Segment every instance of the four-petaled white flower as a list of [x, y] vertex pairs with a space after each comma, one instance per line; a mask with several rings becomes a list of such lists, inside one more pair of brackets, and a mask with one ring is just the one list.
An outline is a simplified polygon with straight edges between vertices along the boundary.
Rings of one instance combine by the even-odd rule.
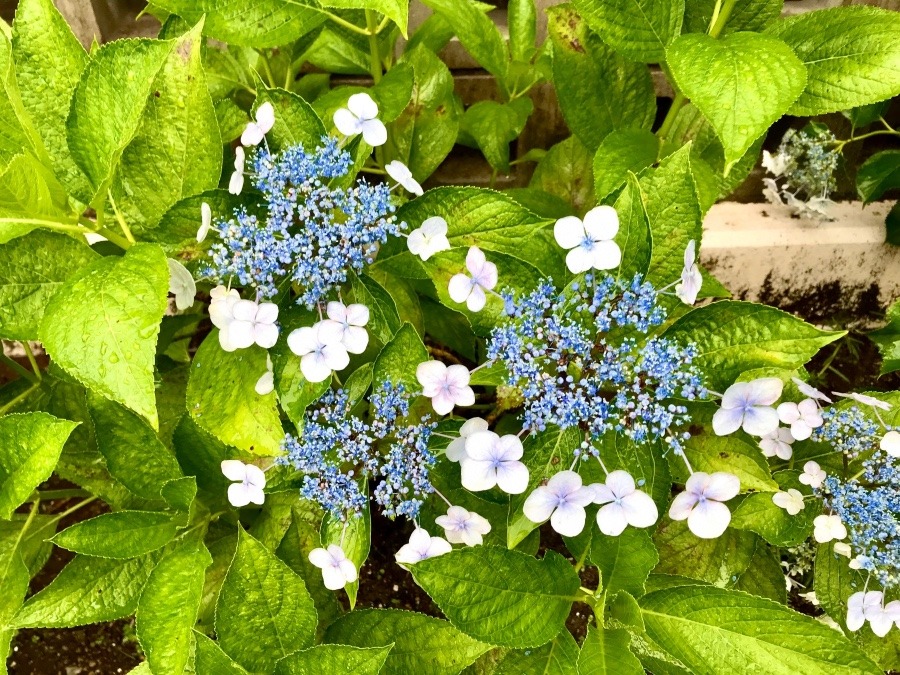
[[437, 517], [435, 521], [437, 525], [444, 529], [446, 538], [451, 544], [462, 543], [468, 546], [474, 546], [483, 544], [483, 536], [489, 533], [491, 529], [490, 523], [477, 513], [471, 512], [460, 506], [450, 506], [446, 515]]
[[466, 454], [465, 446], [467, 438], [475, 432], [486, 431], [489, 426], [485, 420], [479, 417], [468, 419], [459, 430], [459, 437], [451, 441], [446, 449], [445, 454], [450, 461], [457, 462], [465, 458]]
[[782, 394], [783, 382], [777, 378], [760, 378], [747, 382], [739, 382], [730, 386], [723, 395], [720, 408], [714, 415], [712, 421], [713, 430], [717, 435], [722, 436], [730, 434], [741, 428], [747, 433], [754, 436], [764, 436], [776, 430], [779, 425], [779, 417], [772, 405]]
[[408, 543], [402, 546], [395, 555], [395, 559], [400, 563], [412, 565], [427, 559], [445, 554], [452, 550], [451, 544], [443, 538], [430, 535], [425, 529], [417, 527], [412, 533]]
[[594, 502], [603, 505], [599, 510], [596, 517], [600, 531], [609, 536], [617, 536], [623, 532], [627, 525], [643, 528], [653, 525], [658, 520], [658, 509], [650, 496], [638, 489], [632, 476], [624, 470], [614, 470], [607, 475], [605, 484], [595, 484], [591, 486], [594, 491]]
[[796, 377], [791, 377], [792, 381], [796, 386], [802, 395], [815, 400], [831, 403], [833, 401], [829, 397], [814, 387]]
[[259, 303], [249, 300], [239, 300], [232, 305], [232, 317], [225, 328], [220, 331], [220, 343], [223, 349], [229, 352], [250, 347], [254, 343], [265, 349], [271, 348], [277, 341], [279, 330], [276, 322], [278, 315], [278, 306], [273, 303]]
[[375, 147], [383, 145], [387, 139], [387, 131], [385, 125], [377, 118], [378, 112], [378, 107], [374, 100], [366, 93], [358, 93], [349, 97], [347, 107], [338, 109], [334, 114], [333, 119], [335, 126], [339, 132], [346, 136], [354, 136], [361, 133], [365, 142], [369, 145]]
[[320, 322], [312, 327], [302, 327], [293, 331], [288, 335], [287, 342], [289, 349], [296, 355], [301, 357], [301, 371], [303, 375], [309, 382], [314, 383], [322, 382], [332, 375], [332, 371], [341, 371], [349, 365], [349, 356], [347, 350], [341, 342], [327, 340], [334, 335], [329, 335], [328, 331], [323, 331]]
[[900, 601], [894, 600], [884, 605], [884, 595], [882, 591], [859, 591], [849, 596], [846, 623], [848, 630], [856, 632], [868, 621], [874, 634], [879, 637], [884, 637], [895, 623], [900, 622]]
[[201, 205], [201, 225], [198, 229], [196, 237], [197, 242], [200, 243], [205, 240], [212, 226], [212, 214], [210, 205], [204, 201]]
[[718, 537], [726, 530], [731, 518], [731, 513], [725, 502], [735, 497], [740, 492], [740, 483], [738, 477], [724, 472], [717, 472], [710, 474], [703, 472], [694, 472], [687, 481], [684, 492], [676, 496], [670, 507], [669, 517], [675, 520], [687, 520], [690, 531], [699, 537], [709, 539]]
[[880, 441], [879, 447], [890, 456], [895, 458], [900, 457], [900, 433], [896, 430], [890, 430], [884, 435]]
[[451, 249], [451, 245], [447, 237], [448, 227], [446, 220], [438, 215], [425, 219], [420, 227], [410, 232], [407, 238], [407, 245], [410, 252], [425, 261], [438, 252]]
[[274, 108], [270, 102], [265, 102], [257, 108], [254, 115], [255, 119], [247, 124], [241, 136], [241, 144], [244, 146], [255, 146], [261, 143], [266, 134], [271, 130], [275, 122], [275, 115]]
[[239, 195], [243, 189], [244, 181], [245, 151], [243, 147], [239, 146], [235, 149], [234, 169], [229, 182], [229, 192], [234, 195]]
[[231, 505], [238, 508], [245, 506], [251, 503], [262, 505], [265, 499], [264, 489], [266, 484], [265, 474], [260, 468], [252, 464], [246, 464], [238, 460], [223, 460], [221, 464], [221, 470], [225, 477], [234, 482], [228, 487], [227, 496]]
[[887, 411], [891, 409], [891, 404], [871, 396], [854, 392], [848, 393], [832, 392], [838, 396], [852, 399], [862, 404]]
[[409, 192], [418, 196], [423, 195], [423, 190], [421, 186], [414, 178], [409, 168], [403, 163], [397, 160], [394, 160], [385, 165], [385, 170], [390, 177]]
[[621, 249], [613, 239], [619, 230], [619, 221], [617, 213], [612, 206], [601, 205], [592, 209], [585, 214], [583, 221], [575, 216], [567, 216], [555, 221], [554, 234], [557, 244], [568, 251], [566, 263], [569, 270], [576, 274], [592, 269], [601, 270], [613, 269], [621, 263]]
[[702, 286], [702, 275], [696, 261], [695, 240], [690, 240], [685, 250], [684, 257], [684, 266], [681, 273], [681, 280], [675, 287], [675, 294], [684, 303], [690, 305], [694, 304]]
[[255, 390], [258, 395], [263, 396], [271, 393], [274, 389], [274, 379], [273, 364], [268, 353], [266, 354], [266, 370], [258, 380], [255, 386]]
[[341, 343], [349, 354], [362, 354], [368, 345], [369, 337], [365, 328], [370, 317], [369, 309], [363, 304], [352, 304], [345, 306], [342, 302], [332, 301], [327, 304], [326, 311], [329, 318], [319, 323], [319, 330], [326, 343]]
[[784, 402], [778, 406], [777, 411], [780, 421], [790, 425], [790, 432], [795, 440], [806, 440], [811, 436], [813, 429], [820, 427], [824, 424], [817, 402], [811, 397], [798, 403], [790, 402]]
[[324, 586], [330, 590], [338, 590], [343, 588], [349, 583], [355, 582], [358, 577], [356, 566], [349, 560], [341, 547], [335, 544], [331, 544], [326, 548], [316, 548], [311, 551], [308, 556], [311, 563], [322, 570]]
[[552, 476], [546, 484], [537, 487], [527, 498], [523, 506], [524, 515], [534, 523], [542, 523], [549, 518], [553, 529], [561, 535], [573, 537], [581, 533], [585, 525], [586, 515], [585, 507], [592, 502], [595, 494], [592, 487], [584, 486], [580, 475], [570, 470], [564, 470]]
[[486, 301], [486, 291], [490, 291], [496, 286], [498, 279], [497, 265], [486, 260], [485, 254], [478, 247], [472, 246], [467, 253], [466, 264], [469, 275], [458, 273], [449, 280], [448, 293], [453, 301], [459, 303], [465, 302], [470, 311], [477, 312], [484, 308]]
[[777, 457], [784, 460], [790, 459], [793, 451], [791, 445], [795, 440], [788, 428], [780, 427], [774, 431], [763, 436], [759, 442], [759, 446], [766, 457]]
[[794, 488], [791, 488], [786, 491], [781, 491], [776, 493], [772, 496], [772, 500], [775, 505], [785, 510], [789, 515], [794, 516], [804, 510], [804, 497], [802, 493]]
[[804, 464], [804, 471], [799, 477], [799, 481], [803, 484], [807, 485], [815, 489], [819, 489], [827, 476], [826, 472], [822, 470], [819, 464], [814, 461], [809, 461]]
[[813, 522], [814, 528], [814, 539], [819, 543], [827, 543], [833, 540], [844, 540], [847, 536], [847, 531], [845, 526], [838, 515], [829, 515], [823, 514], [816, 517]]
[[176, 308], [180, 311], [186, 310], [193, 305], [196, 293], [196, 285], [192, 275], [180, 262], [171, 258], [167, 259], [169, 274], [169, 292], [174, 294]]
[[765, 150], [762, 152], [762, 166], [770, 173], [777, 177], [781, 176], [785, 171], [790, 160], [788, 156], [780, 152], [774, 155]]
[[430, 398], [434, 411], [440, 415], [449, 414], [455, 406], [469, 406], [474, 404], [475, 398], [473, 389], [469, 386], [470, 374], [467, 368], [461, 365], [452, 365], [448, 367], [440, 361], [433, 360], [418, 364], [416, 375], [418, 382], [423, 386], [423, 395]]
[[464, 487], [472, 491], [484, 491], [496, 486], [508, 494], [521, 494], [527, 489], [529, 476], [528, 468], [520, 461], [523, 455], [523, 447], [520, 439], [514, 434], [501, 436], [491, 431], [478, 431], [468, 436], [465, 443], [466, 456], [461, 461], [461, 482]]

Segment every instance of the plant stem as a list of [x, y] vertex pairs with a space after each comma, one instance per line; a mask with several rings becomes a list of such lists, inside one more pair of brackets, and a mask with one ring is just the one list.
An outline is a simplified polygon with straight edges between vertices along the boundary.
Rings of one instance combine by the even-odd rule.
[[852, 142], [859, 141], [876, 136], [887, 135], [900, 136], [900, 132], [892, 129], [886, 129], [884, 130], [876, 130], [859, 136], [855, 136], [845, 140], [837, 142], [835, 149], [838, 153], [842, 150], [844, 146]]
[[736, 4], [736, 0], [724, 0], [721, 9], [716, 17], [714, 22], [710, 27], [708, 33], [712, 38], [718, 38], [725, 26]]
[[125, 221], [114, 200], [111, 190], [108, 190], [108, 198], [112, 207], [116, 219], [125, 237], [130, 244], [137, 243], [131, 232], [130, 229]]
[[0, 351], [0, 362], [4, 363], [21, 377], [35, 383], [37, 382], [34, 375], [27, 369], [22, 366], [12, 358], [7, 356]]
[[42, 380], [42, 375], [39, 367], [37, 363], [30, 345], [27, 341], [21, 341], [26, 354], [35, 376], [39, 382]]
[[82, 489], [70, 489], [48, 490], [45, 491], [37, 490], [31, 496], [30, 501], [48, 501], [77, 498], [85, 498], [91, 496], [88, 492]]
[[337, 24], [360, 35], [369, 36], [370, 34], [369, 30], [360, 27], [328, 11], [323, 11], [324, 15]]
[[65, 223], [41, 219], [25, 218], [0, 218], [0, 224], [28, 224], [40, 226], [44, 228], [71, 232], [84, 233], [84, 227], [74, 223]]
[[686, 97], [679, 92], [677, 92], [662, 124], [657, 133], [660, 143], [664, 142], [671, 129], [677, 115], [680, 110], [687, 101]]
[[35, 383], [27, 389], [4, 405], [0, 407], [0, 415], [4, 414], [11, 409], [21, 401], [25, 399], [29, 395], [39, 386]]
[[55, 526], [61, 520], [92, 502], [97, 500], [96, 495], [83, 500], [70, 508], [58, 514], [53, 515], [53, 518], [36, 531], [39, 532], [51, 526]]
[[376, 85], [380, 82], [382, 75], [381, 59], [377, 36], [377, 28], [375, 20], [375, 13], [371, 10], [366, 9], [365, 14], [368, 31], [367, 31], [370, 53], [370, 72]]
[[20, 531], [19, 532], [7, 559], [7, 564], [6, 568], [0, 576], [0, 578], [6, 578], [9, 569], [9, 565], [11, 565], [19, 546], [24, 538], [25, 534], [33, 522], [38, 512], [39, 506], [39, 502], [37, 499], [33, 504], [28, 516]]

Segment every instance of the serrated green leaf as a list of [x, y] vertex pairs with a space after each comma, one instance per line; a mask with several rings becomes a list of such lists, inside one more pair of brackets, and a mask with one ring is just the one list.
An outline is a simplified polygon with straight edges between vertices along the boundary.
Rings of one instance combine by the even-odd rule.
[[424, 0], [424, 4], [443, 17], [451, 27], [461, 43], [483, 68], [494, 75], [501, 84], [508, 70], [509, 58], [507, 46], [491, 19], [471, 0]]
[[807, 86], [790, 110], [790, 114], [805, 117], [843, 110], [884, 100], [900, 94], [900, 16], [897, 12], [873, 7], [852, 6], [827, 9], [798, 15], [773, 24], [766, 31], [787, 43], [807, 68]]
[[4, 243], [30, 232], [41, 225], [33, 220], [46, 220], [51, 224], [60, 223], [74, 226], [74, 220], [68, 210], [66, 193], [51, 172], [30, 155], [20, 154], [13, 158], [0, 176], [0, 243]]
[[591, 154], [575, 136], [571, 136], [549, 149], [539, 162], [528, 186], [559, 198], [568, 204], [574, 213], [583, 214], [596, 204], [590, 179], [592, 160]]
[[373, 370], [373, 383], [376, 388], [389, 381], [395, 384], [403, 384], [407, 391], [416, 391], [419, 386], [416, 376], [417, 365], [429, 359], [428, 352], [419, 335], [410, 324], [404, 323], [391, 340], [381, 351], [374, 363]]
[[[520, 648], [539, 646], [551, 639], [562, 629], [580, 583], [571, 565], [559, 554], [549, 550], [541, 561], [518, 552], [489, 546], [479, 546], [472, 548], [458, 549], [444, 555], [417, 563], [411, 570], [416, 581], [431, 597], [455, 626], [470, 636], [495, 644]], [[467, 570], [461, 576], [459, 570]]]
[[144, 511], [121, 511], [113, 513], [106, 513], [75, 524], [56, 534], [51, 540], [58, 546], [80, 554], [96, 557], [120, 559], [134, 558], [156, 550], [167, 544], [175, 535], [177, 527], [170, 514]]
[[373, 363], [365, 363], [352, 373], [346, 381], [344, 385], [344, 389], [347, 393], [349, 407], [351, 408], [360, 402], [372, 383], [373, 377]]
[[751, 532], [729, 529], [721, 536], [715, 539], [701, 539], [692, 534], [684, 521], [673, 521], [665, 519], [654, 535], [654, 541], [659, 553], [659, 563], [653, 572], [697, 579], [719, 586], [725, 587], [733, 585], [749, 566], [757, 544], [757, 536]]
[[195, 660], [196, 673], [215, 673], [215, 675], [244, 675], [248, 672], [228, 657], [214, 641], [204, 634], [194, 630], [193, 635], [196, 647]]
[[536, 34], [537, 12], [534, 0], [510, 0], [508, 7], [508, 20], [509, 46], [512, 59], [523, 62], [530, 62], [536, 50]]
[[38, 485], [49, 478], [55, 467], [65, 442], [78, 424], [41, 412], [33, 412], [6, 415], [0, 418], [0, 519], [9, 519], [15, 509], [23, 503]]
[[647, 129], [619, 129], [613, 131], [605, 137], [598, 147], [593, 159], [594, 192], [597, 200], [603, 200], [626, 182], [629, 173], [638, 173], [656, 162], [659, 154], [659, 138]]
[[389, 609], [366, 609], [348, 613], [330, 625], [326, 632], [324, 641], [361, 647], [385, 647], [394, 643], [381, 672], [385, 675], [407, 675], [412, 672], [421, 675], [453, 675], [471, 663], [491, 647], [460, 632], [446, 621], [412, 612]]
[[579, 653], [578, 646], [571, 634], [567, 630], [563, 630], [552, 640], [538, 649], [510, 651], [502, 660], [495, 671], [496, 675], [579, 675], [578, 662]]
[[370, 312], [370, 317], [367, 327], [369, 334], [383, 344], [387, 344], [402, 325], [395, 301], [387, 291], [377, 282], [366, 274], [353, 277], [351, 284], [354, 302], [366, 305]]
[[374, 10], [387, 17], [397, 25], [405, 39], [407, 35], [409, 2], [405, 0], [324, 0], [323, 5], [327, 7], [332, 7], [342, 9], [361, 9]]
[[645, 63], [657, 63], [665, 60], [665, 48], [680, 34], [685, 7], [685, 0], [574, 0], [574, 5], [584, 17], [590, 27], [609, 45], [628, 59]]
[[313, 643], [317, 619], [316, 610], [303, 582], [289, 567], [243, 530], [239, 529], [238, 545], [234, 558], [223, 583], [217, 604], [215, 625], [219, 645], [225, 653], [250, 671], [271, 671], [280, 658]]
[[768, 598], [785, 605], [786, 603], [785, 577], [781, 562], [779, 549], [758, 543], [748, 568], [740, 576], [734, 586], [734, 590], [741, 590], [750, 594]]
[[301, 96], [285, 90], [276, 88], [260, 88], [255, 108], [267, 102], [272, 104], [275, 111], [275, 124], [267, 136], [267, 140], [273, 149], [281, 149], [301, 143], [307, 150], [312, 150], [321, 144], [322, 137], [326, 135], [325, 126], [314, 110]]
[[640, 662], [630, 650], [629, 645], [631, 640], [627, 631], [621, 628], [611, 629], [590, 625], [578, 657], [578, 670], [581, 675], [642, 675], [644, 670]]
[[[773, 492], [761, 492], [746, 496], [734, 511], [730, 527], [749, 530], [757, 533], [773, 546], [797, 546], [807, 539], [811, 531], [814, 517], [818, 515], [818, 511], [807, 503], [797, 515], [791, 515], [772, 502]], [[796, 489], [805, 494], [810, 492], [809, 488], [801, 484], [798, 479], [798, 472], [781, 471], [775, 475], [780, 490]]]
[[0, 662], [5, 663], [10, 654], [11, 641], [15, 634], [15, 628], [8, 628], [14, 616], [21, 606], [29, 585], [30, 577], [29, 570], [17, 548], [12, 546], [7, 549], [0, 549], [0, 585], [3, 589], [0, 599]]
[[887, 150], [875, 154], [867, 159], [858, 170], [856, 184], [858, 193], [866, 205], [879, 199], [889, 190], [900, 187], [900, 150]]
[[629, 527], [618, 536], [612, 537], [603, 534], [597, 528], [592, 531], [590, 560], [600, 571], [604, 590], [609, 596], [621, 591], [625, 591], [635, 597], [643, 595], [645, 582], [651, 571], [659, 561], [659, 555], [647, 530]]
[[460, 133], [468, 145], [474, 141], [474, 146], [481, 150], [493, 170], [508, 174], [510, 169], [509, 159], [510, 143], [519, 136], [533, 108], [530, 98], [522, 98], [510, 103], [500, 103], [493, 101], [478, 101], [468, 108], [461, 119]]
[[154, 227], [148, 227], [143, 230], [142, 238], [159, 243], [170, 257], [176, 257], [184, 262], [195, 260], [207, 254], [209, 239], [201, 244], [196, 241], [196, 235], [201, 223], [201, 203], [208, 203], [214, 219], [229, 219], [236, 209], [244, 205], [246, 197], [232, 195], [225, 189], [215, 189], [185, 198], [170, 207]]
[[279, 660], [275, 670], [275, 675], [343, 675], [347, 673], [354, 673], [358, 675], [379, 675], [393, 646], [365, 648], [334, 644], [325, 644], [296, 652]]
[[888, 323], [878, 330], [868, 334], [869, 339], [873, 341], [878, 348], [882, 358], [882, 362], [880, 370], [880, 375], [900, 370], [900, 300], [889, 307], [886, 317]]
[[622, 261], [619, 266], [618, 275], [620, 279], [631, 280], [637, 273], [645, 277], [652, 259], [653, 243], [642, 191], [636, 175], [628, 172], [626, 185], [614, 204], [619, 220], [619, 230], [615, 238], [622, 252]]
[[22, 103], [17, 83], [11, 43], [5, 33], [0, 32], [0, 91], [2, 95], [0, 99], [0, 166], [5, 166], [13, 157], [27, 151], [39, 157], [43, 151], [42, 144], [30, 118]]

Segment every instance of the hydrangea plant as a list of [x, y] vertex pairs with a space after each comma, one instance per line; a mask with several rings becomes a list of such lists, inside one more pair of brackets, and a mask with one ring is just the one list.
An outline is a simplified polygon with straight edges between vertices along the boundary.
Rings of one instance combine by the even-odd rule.
[[[786, 113], [809, 115], [875, 104], [900, 93], [900, 22], [894, 13], [861, 7], [826, 10], [782, 21], [776, 3], [582, 1], [549, 9], [550, 41], [535, 44], [536, 9], [528, 0], [510, 2], [508, 42], [469, 0], [428, 0], [435, 12], [395, 60], [392, 41], [407, 29], [407, 5], [383, 0], [326, 7], [269, 0], [155, 1], [150, 9], [166, 20], [159, 38], [116, 41], [84, 52], [50, 0], [21, 0], [15, 24], [0, 39], [4, 170], [0, 193], [0, 337], [21, 343], [32, 369], [4, 356], [18, 377], [0, 388], [0, 653], [18, 628], [78, 626], [133, 616], [145, 661], [135, 673], [188, 673], [875, 673], [898, 668], [900, 398], [894, 393], [824, 393], [810, 386], [804, 365], [843, 332], [823, 330], [769, 306], [734, 300], [698, 263], [704, 213], [751, 170], [767, 127]], [[509, 146], [530, 112], [529, 88], [551, 77], [573, 136], [541, 159], [534, 187], [504, 194], [486, 188], [422, 186], [456, 140], [477, 145], [497, 172], [509, 168]], [[371, 550], [392, 558], [437, 607], [431, 614], [357, 606]], [[767, 159], [807, 201], [830, 189], [821, 136], [796, 134]], [[497, 80], [502, 102], [478, 102], [463, 112], [436, 52], [453, 34]], [[373, 86], [322, 90], [299, 69], [306, 62], [369, 72]], [[650, 62], [664, 62], [677, 94], [656, 130]], [[55, 545], [75, 555], [45, 589], [27, 592]], [[590, 623], [577, 641], [566, 625], [586, 605]], [[819, 618], [793, 609], [801, 585]], [[32, 350], [38, 341], [50, 360], [42, 369]], [[46, 485], [53, 474], [73, 487]]]

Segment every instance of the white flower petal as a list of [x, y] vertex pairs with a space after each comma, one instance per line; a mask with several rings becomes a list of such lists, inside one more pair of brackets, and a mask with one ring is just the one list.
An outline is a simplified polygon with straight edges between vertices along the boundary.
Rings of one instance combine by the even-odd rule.
[[348, 366], [350, 361], [348, 352], [342, 344], [328, 344], [323, 347], [321, 353], [325, 362], [332, 371], [340, 371], [344, 369]]
[[265, 102], [257, 108], [255, 115], [256, 123], [264, 134], [268, 133], [273, 128], [275, 121], [275, 112], [272, 103], [268, 102]]
[[486, 303], [486, 295], [482, 286], [476, 285], [471, 288], [471, 290], [466, 300], [467, 309], [472, 312], [480, 312], [484, 307]]
[[369, 145], [375, 147], [383, 145], [387, 140], [387, 131], [385, 126], [379, 119], [372, 119], [368, 120], [364, 120], [361, 124], [362, 135], [365, 142]]
[[466, 301], [472, 291], [473, 286], [471, 278], [462, 273], [458, 273], [451, 278], [448, 284], [448, 293], [453, 301], [457, 303], [462, 303]]
[[673, 500], [670, 506], [668, 514], [671, 519], [678, 521], [687, 519], [697, 503], [698, 499], [697, 495], [689, 491], [685, 491], [677, 495]]
[[229, 192], [233, 195], [239, 195], [242, 191], [244, 183], [244, 175], [241, 173], [236, 171], [232, 173], [229, 183]]
[[279, 332], [278, 326], [271, 324], [257, 323], [254, 328], [254, 340], [256, 344], [264, 349], [269, 349], [277, 343]]
[[360, 133], [362, 129], [361, 123], [358, 117], [352, 113], [349, 109], [343, 108], [336, 110], [333, 116], [333, 121], [335, 126], [340, 133], [348, 137], [356, 135]]
[[233, 507], [238, 508], [246, 506], [250, 503], [253, 490], [251, 487], [241, 483], [232, 483], [227, 490], [227, 497], [229, 502]]
[[634, 492], [636, 487], [634, 479], [627, 471], [621, 470], [616, 470], [609, 473], [606, 479], [605, 484], [617, 498], [622, 498]]
[[762, 406], [752, 406], [744, 411], [742, 427], [745, 432], [753, 436], [764, 436], [776, 431], [779, 425], [779, 419], [778, 414], [774, 408]]
[[304, 356], [316, 350], [319, 345], [316, 328], [311, 327], [302, 327], [292, 331], [288, 336], [287, 343], [290, 350], [297, 356]]
[[330, 377], [332, 373], [331, 367], [327, 364], [326, 360], [322, 354], [317, 352], [311, 352], [301, 357], [301, 371], [304, 377], [311, 383], [316, 383], [324, 381]]
[[558, 504], [557, 496], [546, 486], [538, 486], [527, 498], [523, 505], [523, 514], [530, 520], [535, 523], [541, 523], [547, 520], [552, 515]]
[[494, 468], [492, 461], [479, 461], [469, 457], [461, 461], [461, 480], [463, 487], [471, 491], [475, 492], [487, 490], [493, 488], [497, 483], [499, 470]]
[[629, 525], [636, 527], [645, 528], [654, 525], [658, 519], [658, 510], [656, 505], [652, 498], [644, 492], [639, 490], [636, 490], [622, 499], [621, 504]]
[[601, 532], [608, 536], [618, 536], [624, 531], [628, 523], [626, 515], [624, 510], [620, 504], [610, 503], [602, 507], [598, 512], [596, 518], [598, 526]]
[[591, 251], [579, 245], [568, 252], [566, 256], [566, 265], [570, 272], [577, 274], [587, 271], [593, 267], [593, 255]]
[[726, 408], [722, 407], [715, 412], [712, 419], [712, 426], [715, 434], [719, 436], [725, 436], [735, 432], [741, 427], [743, 420], [743, 411], [738, 408]]
[[613, 239], [619, 230], [619, 219], [616, 211], [612, 206], [602, 205], [594, 208], [587, 212], [584, 218], [584, 231], [595, 241], [603, 241]]
[[574, 537], [581, 533], [584, 528], [586, 517], [586, 512], [584, 508], [570, 503], [564, 503], [557, 508], [553, 513], [550, 519], [552, 528], [562, 536]]
[[263, 396], [267, 395], [274, 390], [274, 374], [270, 371], [266, 371], [258, 380], [255, 386], [255, 390], [258, 395]]
[[522, 462], [516, 461], [504, 461], [496, 468], [496, 476], [497, 484], [502, 490], [508, 494], [522, 494], [527, 489], [529, 480], [529, 472], [526, 466]]
[[556, 221], [554, 228], [554, 236], [557, 243], [562, 249], [571, 249], [580, 245], [584, 240], [586, 233], [583, 222], [578, 218], [574, 216], [566, 216]]
[[341, 343], [347, 352], [354, 354], [361, 354], [365, 352], [369, 342], [369, 335], [365, 328], [358, 326], [350, 326], [344, 332], [344, 336]]
[[424, 394], [427, 397], [433, 397], [440, 389], [445, 381], [447, 370], [447, 366], [441, 362], [436, 360], [424, 361], [417, 366], [416, 376], [419, 383], [423, 386]]
[[225, 460], [221, 462], [221, 471], [225, 477], [232, 481], [244, 481], [246, 474], [246, 465], [239, 460]]
[[348, 100], [347, 107], [355, 116], [363, 120], [369, 120], [377, 117], [379, 108], [373, 98], [366, 92], [351, 95]]
[[726, 505], [718, 501], [708, 500], [696, 505], [688, 517], [688, 527], [697, 537], [708, 539], [716, 538], [722, 535], [730, 523], [731, 513]]
[[740, 481], [737, 476], [726, 472], [716, 472], [709, 475], [707, 483], [703, 493], [705, 497], [719, 501], [726, 501], [735, 497], [740, 491]]

